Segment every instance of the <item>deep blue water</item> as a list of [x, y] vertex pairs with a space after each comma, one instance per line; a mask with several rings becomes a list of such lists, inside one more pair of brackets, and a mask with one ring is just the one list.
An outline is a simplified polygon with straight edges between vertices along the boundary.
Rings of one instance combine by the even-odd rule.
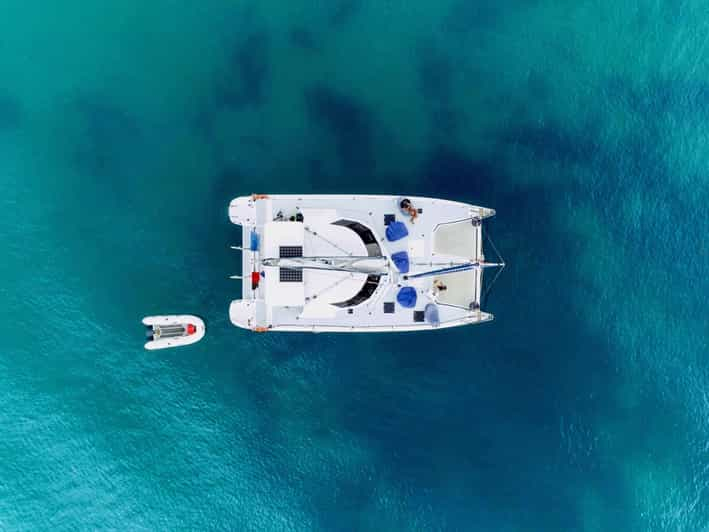
[[[172, 0], [44, 3], [6, 0], [0, 10], [0, 334], [0, 529], [15, 530], [477, 530], [512, 531], [709, 530], [709, 352], [707, 341], [709, 193], [709, 80], [705, 3], [685, 0], [673, 3], [522, 0], [493, 3], [465, 0], [431, 2], [355, 0], [244, 3], [218, 0], [188, 7]], [[399, 193], [452, 198], [497, 209], [489, 227], [508, 265], [486, 304], [497, 318], [490, 324], [429, 333], [386, 335], [253, 335], [230, 326], [226, 310], [240, 288], [226, 278], [240, 268], [228, 246], [241, 238], [225, 214], [230, 198], [251, 193]], [[184, 312], [205, 316], [209, 333], [197, 346], [164, 352], [143, 351], [142, 315]]]

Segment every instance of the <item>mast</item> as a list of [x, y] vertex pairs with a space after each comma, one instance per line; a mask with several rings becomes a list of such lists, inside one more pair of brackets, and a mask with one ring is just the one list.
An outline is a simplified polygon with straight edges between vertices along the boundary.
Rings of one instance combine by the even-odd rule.
[[311, 269], [360, 273], [368, 275], [383, 275], [389, 273], [387, 257], [377, 256], [373, 257], [367, 256], [315, 256], [313, 257], [263, 258], [261, 264], [268, 267], [278, 267], [292, 269]]

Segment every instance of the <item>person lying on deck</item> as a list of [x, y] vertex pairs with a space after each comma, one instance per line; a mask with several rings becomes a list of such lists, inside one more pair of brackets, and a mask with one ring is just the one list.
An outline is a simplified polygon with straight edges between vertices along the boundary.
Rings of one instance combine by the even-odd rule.
[[400, 201], [400, 208], [404, 211], [411, 216], [411, 223], [415, 223], [415, 219], [418, 217], [418, 212], [416, 208], [414, 208], [411, 202], [408, 198], [406, 198]]
[[447, 287], [441, 280], [437, 279], [433, 281], [433, 292], [435, 296], [439, 293], [447, 290]]

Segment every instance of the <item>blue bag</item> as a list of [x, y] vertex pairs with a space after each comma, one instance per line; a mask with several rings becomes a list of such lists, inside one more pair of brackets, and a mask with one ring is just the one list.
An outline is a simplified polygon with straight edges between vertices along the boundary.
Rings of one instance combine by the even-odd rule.
[[404, 223], [399, 221], [395, 221], [387, 225], [385, 233], [388, 241], [392, 242], [397, 241], [408, 236], [408, 231]]
[[258, 251], [259, 247], [259, 237], [258, 233], [254, 230], [252, 230], [250, 234], [250, 250], [253, 251]]
[[397, 302], [403, 307], [408, 308], [412, 308], [416, 306], [417, 296], [416, 289], [409, 286], [407, 286], [400, 289], [397, 295]]
[[437, 305], [433, 303], [428, 303], [424, 309], [424, 317], [426, 321], [436, 328], [440, 323], [439, 313]]
[[391, 255], [391, 258], [394, 264], [400, 273], [408, 273], [410, 266], [408, 253], [405, 251], [400, 251]]

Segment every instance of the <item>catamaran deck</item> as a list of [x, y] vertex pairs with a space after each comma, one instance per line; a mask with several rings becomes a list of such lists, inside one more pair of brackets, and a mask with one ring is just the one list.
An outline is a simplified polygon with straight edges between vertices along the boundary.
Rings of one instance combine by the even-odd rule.
[[[230, 221], [242, 226], [242, 299], [232, 302], [229, 314], [234, 325], [254, 330], [334, 332], [401, 331], [422, 330], [490, 321], [494, 316], [480, 309], [484, 267], [482, 220], [495, 214], [492, 209], [446, 200], [408, 196], [418, 215], [414, 221], [400, 209], [400, 196], [336, 195], [266, 195], [235, 198], [229, 206]], [[408, 235], [392, 240], [386, 230], [394, 225], [399, 231], [403, 225]], [[400, 297], [403, 288], [409, 298]]]

